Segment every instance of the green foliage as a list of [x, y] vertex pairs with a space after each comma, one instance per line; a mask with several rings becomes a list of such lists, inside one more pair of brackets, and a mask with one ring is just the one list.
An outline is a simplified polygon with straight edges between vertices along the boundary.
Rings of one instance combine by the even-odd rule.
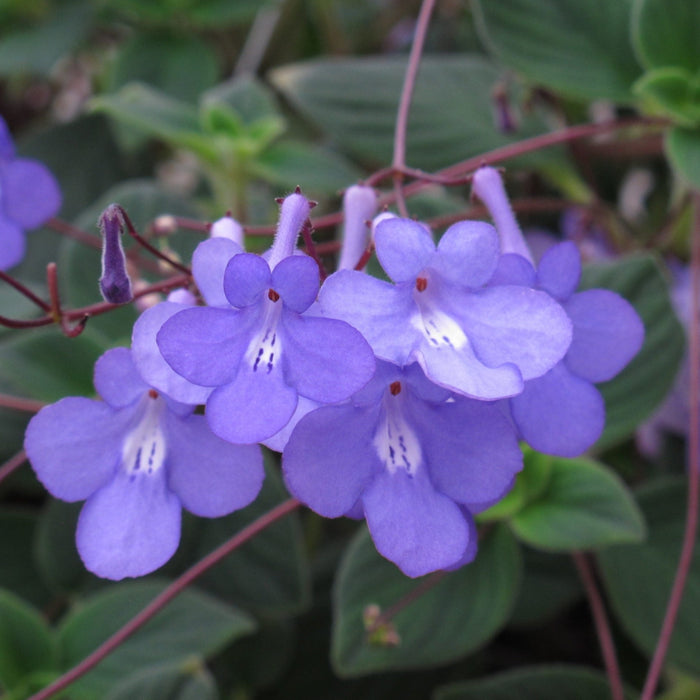
[[628, 366], [611, 381], [598, 385], [606, 404], [606, 427], [596, 447], [600, 449], [613, 445], [629, 435], [660, 403], [672, 386], [684, 351], [685, 343], [683, 330], [671, 306], [667, 283], [655, 258], [650, 255], [635, 255], [615, 261], [592, 264], [584, 268], [580, 289], [607, 288], [618, 293], [629, 301], [641, 317], [645, 327], [645, 339], [641, 350]]
[[[394, 669], [413, 669], [448, 663], [481, 647], [506, 623], [517, 593], [521, 562], [516, 542], [504, 527], [498, 526], [479, 542], [479, 552], [474, 562], [444, 577], [433, 586], [429, 576], [416, 580], [409, 579], [378, 554], [366, 530], [360, 530], [347, 551], [338, 571], [334, 592], [334, 616], [331, 655], [335, 670], [344, 677]], [[367, 625], [372, 619], [367, 606], [379, 606], [380, 613], [389, 610], [409, 595], [411, 602], [396, 613], [387, 624], [369, 635]], [[413, 601], [412, 594], [422, 586], [426, 589]], [[392, 631], [396, 636], [396, 644], [392, 643]]]
[[[638, 491], [638, 501], [647, 522], [648, 536], [643, 543], [612, 547], [600, 553], [599, 561], [606, 590], [614, 612], [624, 628], [637, 645], [647, 653], [651, 653], [655, 647], [678, 562], [684, 526], [686, 499], [686, 487], [682, 480], [667, 480], [649, 483]], [[700, 645], [700, 630], [696, 622], [700, 613], [700, 552], [696, 549], [693, 558], [688, 581], [667, 658], [671, 664], [695, 675], [700, 674], [700, 662], [697, 651]]]
[[219, 696], [214, 679], [209, 672], [195, 660], [189, 659], [180, 664], [167, 664], [160, 666], [150, 667], [131, 675], [125, 680], [117, 684], [115, 688], [105, 696], [105, 700], [132, 700], [136, 698], [140, 700], [218, 700]]
[[700, 188], [700, 128], [691, 129], [679, 127], [674, 127], [666, 134], [665, 149], [669, 160], [675, 169], [688, 184], [694, 188]]
[[497, 2], [478, 0], [473, 4], [483, 40], [505, 64], [534, 82], [578, 100], [606, 99], [626, 103], [632, 102], [631, 86], [640, 72], [629, 38], [629, 28], [632, 0], [585, 0], [501, 0]]

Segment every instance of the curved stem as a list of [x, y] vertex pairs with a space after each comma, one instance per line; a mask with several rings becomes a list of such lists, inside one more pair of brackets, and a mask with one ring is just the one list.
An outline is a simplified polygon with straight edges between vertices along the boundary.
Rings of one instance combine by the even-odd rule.
[[38, 693], [31, 696], [28, 700], [46, 700], [67, 687], [94, 667], [144, 625], [190, 584], [229, 554], [269, 526], [294, 510], [300, 505], [299, 501], [292, 498], [280, 504], [256, 520], [194, 565], [168, 586], [148, 605], [119, 630], [110, 637], [81, 662]]
[[4, 464], [0, 466], [0, 483], [16, 471], [19, 467], [23, 465], [27, 458], [25, 451], [21, 450], [8, 460]]
[[691, 259], [692, 291], [689, 350], [690, 366], [690, 404], [688, 488], [685, 530], [679, 562], [657, 644], [648, 672], [640, 700], [651, 700], [654, 695], [663, 666], [681, 603], [685, 586], [692, 562], [694, 548], [697, 535], [700, 479], [700, 301], [700, 190], [693, 193], [695, 211]]
[[0, 407], [33, 413], [38, 412], [46, 403], [42, 401], [0, 393]]
[[597, 586], [594, 574], [589, 560], [583, 552], [573, 552], [572, 557], [587, 595], [593, 617], [610, 686], [612, 700], [624, 700], [624, 692], [614, 644], [603, 601]]

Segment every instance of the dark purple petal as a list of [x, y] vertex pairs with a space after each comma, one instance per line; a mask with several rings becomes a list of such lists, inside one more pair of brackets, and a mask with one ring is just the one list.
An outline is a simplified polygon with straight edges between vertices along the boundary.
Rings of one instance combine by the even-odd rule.
[[30, 462], [39, 479], [51, 494], [65, 501], [76, 501], [85, 499], [110, 480], [120, 461], [124, 436], [133, 415], [131, 411], [114, 411], [105, 403], [79, 397], [68, 397], [41, 409], [30, 421], [26, 431], [24, 445]]
[[573, 339], [565, 360], [568, 367], [573, 373], [593, 382], [600, 382], [609, 380], [622, 370], [639, 351], [644, 341], [644, 327], [640, 318], [629, 302], [613, 292], [601, 289], [593, 289], [576, 294], [566, 302], [565, 308], [573, 324]]
[[320, 281], [318, 265], [311, 257], [303, 255], [294, 255], [282, 260], [274, 269], [272, 273], [272, 288], [279, 293], [285, 306], [296, 312], [301, 313], [308, 309], [318, 296]]
[[489, 286], [506, 285], [512, 285], [523, 286], [533, 288], [536, 284], [536, 273], [531, 263], [520, 255], [512, 253], [508, 253], [501, 256], [495, 271], [489, 282]]
[[561, 306], [546, 293], [517, 286], [498, 286], [485, 289], [459, 298], [454, 296], [444, 301], [451, 303], [451, 312], [462, 321], [463, 326], [477, 356], [486, 365], [496, 367], [505, 363], [512, 363], [516, 365], [525, 379], [541, 376], [562, 358], [570, 345], [572, 332], [571, 323]]
[[15, 152], [13, 141], [8, 127], [4, 119], [0, 115], [0, 160], [10, 160], [14, 158]]
[[207, 305], [228, 307], [229, 303], [224, 292], [224, 274], [229, 261], [235, 256], [243, 252], [242, 248], [232, 241], [225, 238], [216, 237], [206, 240], [200, 243], [194, 251], [192, 259], [192, 273], [198, 288]]
[[148, 391], [149, 386], [140, 375], [131, 355], [131, 351], [126, 348], [114, 348], [106, 352], [97, 360], [94, 370], [94, 384], [97, 392], [105, 402], [114, 408], [123, 408], [139, 400]]
[[269, 373], [264, 365], [260, 365], [260, 371], [255, 371], [247, 364], [242, 364], [234, 381], [214, 390], [207, 403], [205, 415], [214, 433], [223, 439], [236, 444], [250, 444], [267, 439], [282, 429], [291, 419], [297, 404], [297, 391], [286, 384], [279, 363]]
[[420, 340], [420, 335], [410, 322], [410, 318], [415, 312], [415, 303], [412, 297], [412, 286], [395, 286], [360, 272], [343, 270], [332, 275], [324, 282], [319, 295], [319, 302], [325, 316], [342, 319], [361, 332], [378, 357], [400, 365], [405, 364], [413, 348]]
[[124, 222], [121, 208], [115, 204], [110, 204], [101, 215], [98, 222], [102, 235], [102, 255], [101, 259], [102, 269], [99, 285], [101, 293], [105, 301], [116, 304], [127, 303], [133, 299], [133, 295], [131, 281], [127, 271], [126, 259], [121, 240], [122, 231]]
[[182, 419], [169, 414], [166, 419], [166, 429], [168, 446], [167, 467], [169, 488], [179, 497], [183, 507], [196, 515], [207, 517], [219, 517], [241, 508], [252, 502], [260, 491], [264, 477], [262, 455], [258, 445], [234, 445], [224, 441], [212, 433], [204, 416], [194, 415]]
[[382, 469], [362, 497], [368, 526], [376, 547], [380, 554], [396, 564], [407, 576], [416, 577], [455, 565], [463, 556], [469, 544], [469, 527], [458, 505], [434, 489], [423, 470], [411, 477], [402, 469], [397, 469], [393, 475]]
[[87, 569], [100, 577], [116, 580], [148, 574], [166, 563], [176, 551], [180, 537], [181, 507], [178, 498], [166, 488], [165, 470], [161, 469], [149, 476], [132, 478], [120, 468], [112, 480], [98, 491], [87, 501], [80, 514], [76, 536], [78, 551]]
[[375, 234], [375, 243], [377, 256], [383, 268], [389, 277], [396, 282], [413, 281], [428, 263], [434, 254], [435, 246], [431, 236], [424, 226], [410, 219], [392, 218], [383, 221], [378, 225]]
[[433, 483], [436, 489], [459, 503], [466, 504], [480, 503], [501, 498], [509, 489], [516, 473], [522, 469], [522, 456], [513, 427], [494, 403], [457, 398], [452, 402], [435, 405], [413, 399], [409, 404], [411, 422], [416, 428]]
[[566, 368], [564, 363], [560, 363], [544, 376], [527, 382], [523, 393], [510, 400], [513, 419], [524, 440], [538, 451], [565, 457], [575, 457], [593, 445], [603, 431], [605, 420], [605, 407], [601, 395], [590, 382], [574, 375]]
[[495, 229], [488, 223], [475, 221], [462, 221], [450, 226], [439, 241], [437, 249], [438, 253], [431, 261], [430, 265], [441, 273], [443, 278], [454, 284], [470, 287], [480, 287], [489, 281], [496, 267], [500, 253], [498, 236]]
[[0, 195], [4, 204], [4, 213], [12, 220], [24, 228], [31, 229], [40, 225], [57, 213], [61, 205], [61, 193], [57, 182], [49, 170], [42, 164], [36, 161], [24, 159], [17, 159], [4, 166], [0, 179]]
[[567, 241], [554, 246], [547, 250], [542, 257], [537, 271], [538, 286], [559, 301], [564, 301], [570, 297], [576, 289], [580, 280], [581, 270], [581, 262], [579, 250], [573, 242]]
[[357, 408], [347, 404], [340, 406], [323, 407], [306, 415], [297, 425], [284, 450], [282, 463], [285, 479], [290, 492], [316, 512], [326, 517], [338, 517], [351, 510], [363, 491], [381, 468], [376, 451], [372, 443], [378, 420], [378, 407]]
[[133, 329], [131, 351], [133, 360], [140, 374], [149, 385], [178, 401], [194, 405], [204, 403], [212, 391], [211, 387], [204, 387], [191, 383], [172, 369], [162, 356], [156, 342], [156, 335], [164, 323], [178, 312], [190, 307], [185, 305], [171, 302], [162, 302], [144, 312], [137, 320]]
[[364, 386], [374, 374], [375, 360], [372, 350], [360, 333], [345, 322], [321, 317], [307, 317], [290, 314], [283, 314], [280, 329], [284, 331], [282, 339], [282, 356], [286, 381], [300, 394], [313, 400], [325, 403], [333, 403], [344, 400]]
[[224, 275], [224, 291], [230, 304], [236, 307], [245, 307], [259, 302], [262, 293], [267, 291], [272, 285], [270, 269], [266, 261], [258, 255], [249, 253], [243, 253], [233, 257], [228, 263]]
[[207, 307], [186, 309], [176, 314], [165, 322], [156, 337], [158, 346], [167, 363], [179, 374], [195, 384], [212, 387], [232, 381], [244, 354], [253, 340], [260, 321], [257, 307], [242, 311]]
[[0, 215], [0, 270], [6, 270], [11, 268], [20, 263], [24, 257], [26, 249], [25, 233], [21, 228], [12, 222]]

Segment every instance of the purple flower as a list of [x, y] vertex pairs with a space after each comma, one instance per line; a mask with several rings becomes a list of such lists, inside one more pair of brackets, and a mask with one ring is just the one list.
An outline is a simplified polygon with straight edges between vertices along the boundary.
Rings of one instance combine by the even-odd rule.
[[450, 398], [450, 393], [428, 381], [416, 363], [404, 369], [380, 360], [375, 377], [346, 404], [322, 407], [303, 417], [294, 430], [283, 453], [283, 470], [290, 492], [324, 517], [364, 514], [377, 550], [411, 577], [467, 563], [476, 553], [476, 541], [471, 514], [486, 508], [505, 495], [523, 464], [514, 429], [495, 404], [458, 397]]
[[34, 160], [15, 157], [14, 145], [5, 121], [0, 116], [0, 270], [6, 270], [18, 264], [25, 255], [25, 229], [36, 228], [58, 212], [61, 204], [61, 194], [56, 180], [44, 165]]
[[498, 226], [504, 252], [488, 285], [497, 288], [501, 285], [520, 285], [541, 290], [560, 303], [571, 322], [573, 330], [572, 341], [563, 359], [543, 375], [526, 381], [523, 391], [509, 400], [512, 417], [523, 438], [538, 451], [569, 457], [581, 454], [597, 440], [604, 428], [605, 410], [603, 398], [593, 384], [610, 380], [626, 366], [640, 349], [644, 338], [644, 327], [635, 309], [624, 299], [610, 290], [596, 289], [575, 293], [581, 274], [581, 259], [575, 243], [566, 242], [553, 246], [541, 257], [537, 270], [520, 254], [527, 245], [512, 215], [499, 175], [494, 169], [485, 167], [474, 173], [474, 190], [486, 204]]
[[118, 348], [104, 353], [95, 366], [95, 386], [103, 401], [71, 396], [45, 407], [30, 421], [25, 438], [26, 453], [39, 479], [54, 496], [67, 501], [87, 500], [80, 514], [76, 536], [78, 550], [87, 568], [99, 576], [115, 580], [144, 575], [163, 565], [174, 554], [180, 539], [181, 507], [203, 517], [219, 517], [249, 504], [259, 492], [264, 475], [259, 447], [227, 444], [211, 433], [203, 416], [192, 414], [192, 407], [173, 402], [148, 386], [137, 372], [128, 349]]
[[377, 257], [394, 285], [354, 271], [340, 270], [325, 281], [318, 300], [324, 315], [345, 320], [363, 333], [378, 357], [402, 366], [417, 361], [433, 382], [466, 396], [489, 400], [516, 395], [523, 390], [523, 381], [543, 375], [564, 356], [571, 340], [571, 324], [560, 306], [548, 294], [515, 286], [484, 287], [495, 271], [499, 257], [499, 238], [491, 225], [479, 222], [459, 222], [447, 230], [436, 247], [424, 226], [411, 220], [390, 217], [378, 224], [375, 236]]
[[278, 433], [293, 417], [300, 397], [321, 403], [333, 403], [344, 400], [366, 383], [374, 372], [374, 358], [368, 345], [358, 332], [342, 321], [305, 314], [316, 298], [319, 287], [319, 273], [316, 263], [306, 255], [294, 255], [294, 246], [300, 229], [308, 217], [309, 202], [298, 192], [286, 198], [282, 205], [277, 235], [267, 261], [258, 255], [242, 253], [231, 258], [225, 268], [222, 291], [216, 299], [225, 298], [227, 306], [185, 309], [166, 321], [157, 336], [157, 343], [164, 358], [172, 368], [190, 382], [213, 389], [206, 402], [206, 417], [215, 434], [233, 443], [249, 443], [262, 441]]

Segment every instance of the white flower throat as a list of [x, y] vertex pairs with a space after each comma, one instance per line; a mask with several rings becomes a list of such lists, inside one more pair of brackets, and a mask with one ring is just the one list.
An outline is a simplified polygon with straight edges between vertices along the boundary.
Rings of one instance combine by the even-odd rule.
[[244, 359], [251, 367], [252, 371], [270, 374], [273, 370], [280, 357], [281, 345], [277, 332], [277, 327], [282, 305], [277, 294], [276, 298], [269, 296], [270, 301], [266, 305], [261, 331], [257, 333], [249, 346]]
[[141, 400], [145, 405], [140, 420], [134, 429], [127, 435], [122, 448], [122, 465], [132, 481], [139, 475], [152, 475], [163, 467], [167, 451], [167, 441], [161, 425], [161, 417], [165, 408], [165, 401], [152, 390]]
[[410, 320], [412, 326], [422, 333], [431, 346], [439, 349], [447, 347], [458, 350], [469, 344], [468, 338], [461, 327], [453, 318], [437, 307], [427, 290], [428, 282], [425, 278], [418, 278], [414, 298], [418, 307], [417, 312], [413, 314]]
[[384, 400], [384, 409], [382, 419], [374, 437], [373, 444], [380, 459], [384, 464], [389, 473], [394, 474], [400, 469], [404, 470], [408, 476], [414, 476], [422, 463], [422, 452], [420, 443], [415, 433], [404, 417], [402, 409], [403, 400], [397, 395], [401, 392], [401, 383], [397, 381], [390, 384], [390, 389]]

